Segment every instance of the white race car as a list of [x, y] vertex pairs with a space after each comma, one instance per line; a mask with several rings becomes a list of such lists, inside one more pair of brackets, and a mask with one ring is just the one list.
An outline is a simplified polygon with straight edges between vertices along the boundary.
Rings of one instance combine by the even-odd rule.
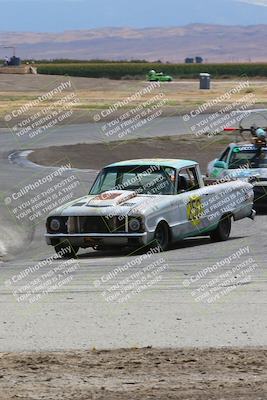
[[170, 243], [191, 236], [210, 235], [213, 240], [219, 241], [228, 239], [231, 229], [231, 221], [248, 217], [253, 219], [255, 215], [253, 208], [253, 187], [250, 183], [238, 181], [206, 186], [205, 187], [198, 163], [189, 160], [167, 159], [144, 159], [119, 162], [105, 167], [98, 175], [88, 195], [73, 201], [58, 208], [51, 212], [47, 219], [47, 227], [46, 240], [48, 245], [52, 245], [59, 254], [66, 256], [74, 256], [80, 248], [88, 248], [101, 249], [107, 246], [127, 246], [137, 248], [158, 245], [162, 250], [166, 250]]

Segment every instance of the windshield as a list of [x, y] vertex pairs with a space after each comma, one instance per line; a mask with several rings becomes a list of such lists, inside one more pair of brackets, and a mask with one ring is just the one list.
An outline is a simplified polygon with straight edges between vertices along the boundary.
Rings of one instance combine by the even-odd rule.
[[137, 166], [109, 167], [102, 170], [98, 176], [89, 193], [89, 194], [97, 195], [109, 190], [125, 190], [134, 191], [138, 194], [170, 195], [175, 193], [176, 170], [174, 168], [157, 166]]
[[235, 169], [243, 167], [250, 168], [267, 168], [267, 148], [249, 149], [246, 150], [238, 148], [235, 148], [232, 153], [230, 158], [229, 167], [231, 169]]

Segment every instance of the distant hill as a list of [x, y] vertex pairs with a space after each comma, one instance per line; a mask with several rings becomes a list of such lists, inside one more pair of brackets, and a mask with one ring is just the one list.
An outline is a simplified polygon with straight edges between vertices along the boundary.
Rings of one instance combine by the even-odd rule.
[[[79, 59], [110, 59], [114, 60], [129, 59], [145, 59], [149, 61], [158, 60], [176, 62], [183, 61], [185, 57], [202, 56], [207, 62], [267, 61], [267, 25], [243, 26], [233, 26], [194, 24], [180, 27], [135, 29], [126, 27], [122, 28], [109, 28], [74, 31], [68, 31], [60, 33], [0, 32], [0, 45], [15, 45], [17, 49], [17, 55], [23, 58], [34, 59], [74, 58]], [[0, 58], [11, 54], [5, 49], [0, 49]]]

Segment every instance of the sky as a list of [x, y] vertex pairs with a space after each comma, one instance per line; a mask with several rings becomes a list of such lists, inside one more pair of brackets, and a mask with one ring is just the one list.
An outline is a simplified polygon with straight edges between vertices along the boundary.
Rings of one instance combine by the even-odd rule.
[[267, 0], [0, 0], [0, 31], [10, 31], [59, 32], [69, 30], [75, 30], [108, 27], [119, 27], [124, 26], [140, 28], [150, 27], [179, 26], [194, 23], [201, 23], [231, 25], [244, 25], [267, 24]]

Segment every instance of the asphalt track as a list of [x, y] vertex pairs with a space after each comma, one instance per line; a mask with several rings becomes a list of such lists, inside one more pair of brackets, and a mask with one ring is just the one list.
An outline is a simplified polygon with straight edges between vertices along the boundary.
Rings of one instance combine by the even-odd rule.
[[[190, 239], [176, 245], [169, 251], [146, 259], [141, 255], [127, 255], [129, 253], [82, 251], [75, 262], [70, 281], [30, 305], [27, 301], [17, 301], [13, 294], [14, 289], [18, 290], [21, 284], [29, 283], [33, 277], [37, 278], [60, 266], [63, 261], [56, 259], [15, 285], [12, 280], [28, 268], [36, 266], [40, 261], [55, 254], [53, 249], [46, 246], [43, 236], [45, 231], [43, 219], [36, 224], [17, 222], [3, 200], [25, 182], [31, 181], [36, 174], [46, 174], [47, 168], [37, 167], [26, 162], [14, 152], [44, 146], [101, 141], [105, 140], [96, 124], [77, 126], [62, 126], [39, 141], [16, 141], [8, 130], [2, 129], [0, 135], [0, 172], [2, 203], [1, 207], [0, 258], [1, 277], [0, 284], [0, 351], [47, 350], [58, 350], [92, 348], [111, 348], [153, 346], [161, 347], [256, 346], [267, 346], [266, 289], [266, 215], [258, 216], [254, 222], [247, 219], [234, 224], [230, 241], [223, 243], [212, 243], [206, 237]], [[114, 284], [143, 270], [153, 262], [164, 267], [157, 282], [122, 303], [108, 302], [104, 296], [114, 293]], [[211, 304], [196, 299], [196, 293], [201, 294], [201, 286], [207, 284], [205, 291], [212, 279], [251, 259], [256, 267], [249, 273], [247, 282], [239, 282], [237, 273], [232, 274], [237, 284], [224, 281], [223, 286], [229, 291]], [[137, 133], [137, 136], [172, 135], [184, 132], [183, 121], [172, 118], [167, 118]], [[78, 197], [86, 192], [95, 176], [95, 171], [66, 171], [64, 177], [74, 173], [81, 183], [75, 192]], [[124, 266], [132, 262], [126, 272], [118, 273], [114, 279], [108, 279], [108, 273]], [[204, 268], [215, 266], [219, 261], [220, 265], [215, 272], [203, 273]], [[234, 259], [241, 249], [246, 249], [246, 253]], [[187, 280], [191, 277], [193, 282], [188, 286]], [[227, 257], [232, 257], [232, 263], [228, 264]], [[142, 261], [139, 265], [136, 260]]]

